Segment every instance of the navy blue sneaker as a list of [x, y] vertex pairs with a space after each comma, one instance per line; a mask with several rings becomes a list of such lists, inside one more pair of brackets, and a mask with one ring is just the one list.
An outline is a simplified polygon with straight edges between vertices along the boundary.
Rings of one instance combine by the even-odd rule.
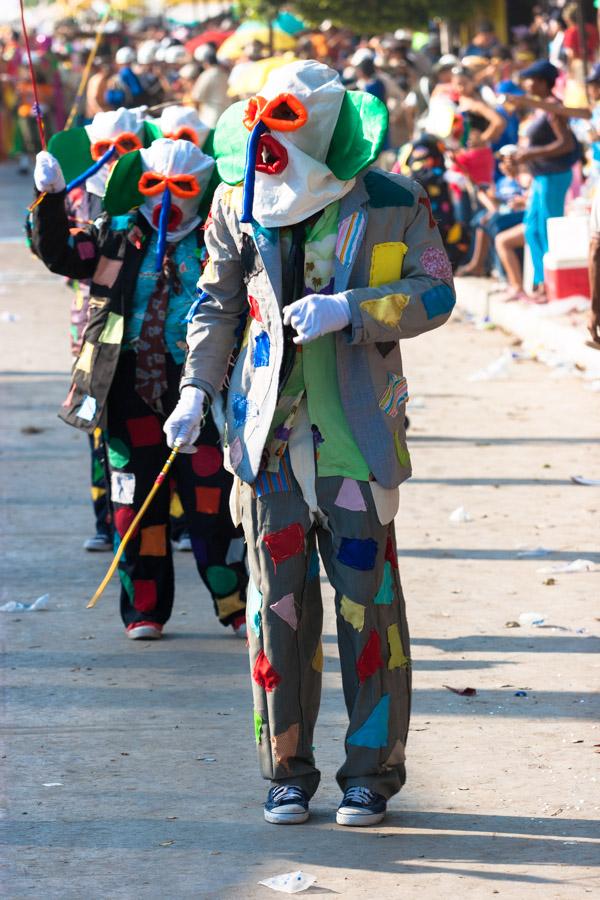
[[301, 788], [297, 786], [284, 784], [270, 788], [264, 808], [264, 816], [267, 822], [275, 824], [297, 824], [304, 823], [309, 818], [309, 799], [307, 793]]
[[387, 801], [383, 796], [365, 787], [356, 786], [346, 789], [343, 799], [337, 811], [336, 820], [338, 825], [351, 826], [367, 826], [376, 824], [382, 821], [386, 813]]

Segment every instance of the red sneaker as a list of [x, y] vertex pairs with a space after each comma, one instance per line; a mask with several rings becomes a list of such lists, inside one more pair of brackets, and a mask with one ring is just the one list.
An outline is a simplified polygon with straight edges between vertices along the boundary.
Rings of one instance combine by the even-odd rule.
[[132, 623], [126, 627], [126, 634], [129, 639], [136, 640], [144, 639], [145, 640], [159, 640], [162, 636], [162, 625], [154, 622], [141, 621]]

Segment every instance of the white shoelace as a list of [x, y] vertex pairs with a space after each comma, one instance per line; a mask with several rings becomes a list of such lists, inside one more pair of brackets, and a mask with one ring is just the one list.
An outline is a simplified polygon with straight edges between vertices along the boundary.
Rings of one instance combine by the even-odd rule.
[[284, 800], [290, 800], [304, 802], [304, 796], [302, 791], [299, 787], [291, 785], [282, 785], [273, 789], [272, 796], [273, 801], [279, 804]]
[[375, 794], [369, 789], [365, 787], [355, 786], [346, 790], [344, 797], [344, 802], [354, 802], [366, 806], [372, 803], [375, 798]]

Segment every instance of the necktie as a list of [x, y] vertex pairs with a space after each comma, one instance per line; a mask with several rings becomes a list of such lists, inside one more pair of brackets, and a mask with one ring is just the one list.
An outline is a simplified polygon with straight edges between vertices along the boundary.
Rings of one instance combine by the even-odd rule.
[[135, 389], [139, 396], [155, 411], [162, 414], [162, 404], [161, 399], [167, 388], [166, 363], [166, 351], [164, 339], [164, 328], [171, 288], [177, 294], [181, 292], [182, 288], [172, 257], [176, 244], [168, 244], [165, 252], [162, 269], [158, 276], [155, 288], [148, 302], [138, 341], [135, 380]]
[[[282, 283], [283, 306], [287, 306], [304, 295], [304, 241], [306, 226], [306, 221], [291, 226], [291, 244], [287, 259], [284, 265]], [[293, 369], [297, 347], [293, 340], [296, 331], [290, 326], [283, 326], [284, 346], [279, 383], [279, 391], [283, 389]]]

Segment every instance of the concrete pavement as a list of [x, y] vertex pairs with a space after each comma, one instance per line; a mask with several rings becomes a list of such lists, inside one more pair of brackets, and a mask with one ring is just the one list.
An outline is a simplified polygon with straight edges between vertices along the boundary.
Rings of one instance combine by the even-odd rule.
[[[598, 702], [600, 626], [595, 616], [600, 572], [548, 575], [537, 570], [584, 557], [600, 567], [598, 536], [600, 489], [573, 486], [568, 477], [576, 472], [600, 479], [598, 397], [576, 378], [553, 379], [548, 369], [531, 361], [512, 365], [504, 379], [471, 382], [468, 377], [504, 352], [511, 340], [498, 332], [478, 332], [456, 316], [445, 328], [403, 346], [411, 398], [410, 446], [416, 476], [402, 490], [398, 529], [401, 568], [411, 624], [415, 690], [408, 758], [409, 780], [382, 827], [347, 831], [334, 825], [334, 810], [340, 797], [333, 777], [342, 755], [345, 717], [334, 632], [331, 590], [325, 585], [325, 691], [315, 745], [324, 776], [309, 825], [286, 828], [264, 824], [261, 807], [266, 789], [256, 769], [247, 655], [243, 645], [218, 625], [189, 555], [177, 555], [177, 594], [174, 613], [163, 642], [126, 642], [118, 616], [116, 581], [92, 612], [84, 606], [108, 566], [108, 556], [85, 554], [80, 545], [91, 529], [85, 439], [55, 417], [68, 385], [68, 294], [61, 281], [45, 272], [20, 243], [1, 243], [0, 252], [2, 570], [0, 604], [51, 594], [47, 612], [0, 613], [5, 668], [3, 701], [4, 845], [3, 897], [106, 900], [274, 897], [259, 879], [299, 868], [319, 878], [307, 894], [337, 894], [349, 898], [440, 896], [571, 899], [598, 891]], [[13, 179], [9, 166], [0, 169], [3, 216], [15, 224], [28, 197], [20, 188], [9, 203], [3, 187]], [[506, 628], [526, 610], [544, 613], [545, 627]], [[519, 547], [549, 549], [543, 560], [517, 557]], [[448, 515], [463, 505], [473, 520], [453, 526]], [[443, 686], [477, 688], [475, 697], [458, 696]]]

